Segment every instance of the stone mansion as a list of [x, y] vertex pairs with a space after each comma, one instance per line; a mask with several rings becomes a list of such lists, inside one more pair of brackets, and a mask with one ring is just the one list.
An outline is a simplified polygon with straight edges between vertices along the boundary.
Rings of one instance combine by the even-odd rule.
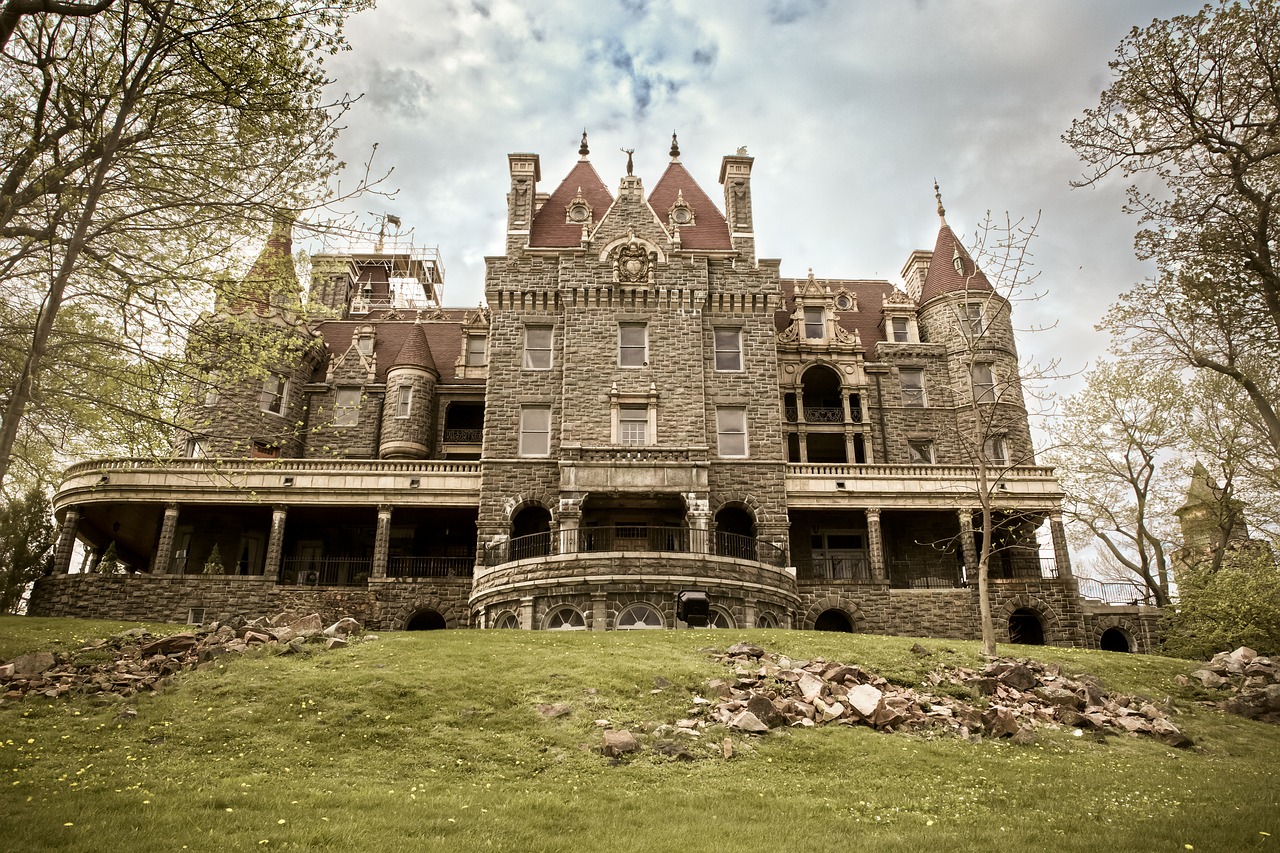
[[[1008, 305], [941, 217], [934, 249], [911, 252], [899, 286], [885, 280], [781, 278], [779, 261], [755, 257], [751, 158], [744, 149], [721, 160], [719, 206], [682, 165], [674, 135], [669, 164], [649, 189], [631, 166], [612, 191], [593, 166], [584, 134], [579, 158], [550, 193], [544, 192], [538, 154], [510, 154], [505, 250], [487, 259], [485, 306], [469, 310], [440, 307], [443, 273], [438, 254], [401, 246], [313, 257], [304, 319], [288, 227], [277, 227], [247, 278], [220, 296], [191, 355], [210, 380], [206, 392], [193, 397], [172, 459], [96, 459], [70, 467], [54, 499], [60, 534], [53, 573], [35, 584], [30, 613], [188, 622], [289, 610], [355, 617], [374, 629], [489, 628], [609, 630], [682, 627], [681, 594], [703, 595], [713, 627], [835, 630], [978, 639], [979, 495], [990, 494], [996, 517], [989, 585], [999, 640], [1129, 650], [1149, 649], [1153, 608], [1091, 601], [1072, 574], [1053, 471], [1035, 464]], [[256, 336], [289, 344], [263, 373], [220, 374], [218, 346], [252, 346]], [[128, 571], [94, 571], [107, 548]]]

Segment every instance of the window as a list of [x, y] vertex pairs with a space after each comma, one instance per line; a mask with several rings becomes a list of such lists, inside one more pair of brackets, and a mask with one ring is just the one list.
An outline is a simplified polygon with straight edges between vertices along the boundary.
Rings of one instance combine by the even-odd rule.
[[714, 334], [715, 370], [720, 371], [741, 371], [743, 367], [742, 361], [741, 330], [736, 328], [716, 328]]
[[647, 366], [648, 361], [647, 350], [647, 325], [643, 323], [619, 323], [619, 341], [618, 364], [623, 367], [640, 367]]
[[661, 629], [665, 627], [665, 623], [661, 614], [654, 608], [647, 604], [632, 604], [624, 609], [617, 618], [615, 627], [620, 630], [630, 630]]
[[563, 606], [550, 612], [544, 619], [543, 630], [560, 630], [569, 631], [586, 629], [584, 617], [577, 609], [571, 606]]
[[549, 406], [523, 406], [521, 410], [520, 421], [519, 456], [548, 456], [550, 451], [551, 410]]
[[[254, 441], [251, 450], [251, 458], [260, 459], [275, 459], [280, 457], [280, 449], [278, 445], [272, 445], [259, 441]], [[291, 482], [286, 482], [285, 485], [291, 485]], [[292, 480], [292, 478], [286, 478], [286, 480]]]
[[717, 409], [716, 415], [717, 421], [717, 437], [718, 455], [722, 457], [744, 457], [748, 456], [746, 426], [746, 409], [741, 407], [723, 407]]
[[972, 365], [972, 377], [973, 397], [976, 402], [995, 402], [995, 385], [992, 364], [980, 362]]
[[486, 364], [486, 338], [481, 335], [468, 335], [466, 343], [465, 365], [470, 366], [482, 366]]
[[552, 365], [552, 352], [553, 330], [551, 326], [529, 326], [525, 328], [524, 369], [549, 370]]
[[278, 414], [283, 414], [286, 408], [289, 385], [287, 378], [281, 374], [273, 374], [263, 381], [260, 397], [260, 407], [262, 411]]
[[907, 317], [891, 317], [892, 333], [892, 338], [893, 342], [909, 342], [909, 326]]
[[413, 385], [406, 383], [398, 386], [397, 394], [396, 413], [396, 418], [406, 418], [410, 416], [412, 409]]
[[220, 376], [216, 373], [211, 373], [204, 380], [205, 389], [204, 406], [209, 407], [215, 406], [219, 399], [218, 385], [220, 381]]
[[339, 387], [336, 392], [334, 426], [347, 427], [356, 425], [359, 419], [361, 396], [361, 389], [357, 387]]
[[648, 432], [649, 410], [647, 405], [621, 404], [618, 410], [618, 443], [626, 445], [648, 445]]
[[995, 435], [988, 438], [984, 444], [984, 453], [987, 461], [992, 464], [1001, 465], [1006, 465], [1008, 460], [1004, 435]]
[[202, 437], [190, 437], [185, 442], [183, 455], [187, 457], [196, 458], [203, 458], [207, 456], [207, 439]]
[[984, 332], [983, 319], [983, 304], [979, 302], [964, 303], [964, 318], [968, 331], [971, 336], [979, 336]]
[[493, 627], [497, 629], [519, 629], [519, 620], [517, 615], [511, 611], [504, 611], [496, 620]]
[[820, 340], [825, 337], [825, 313], [823, 307], [805, 307], [803, 315], [804, 319], [804, 335], [805, 339]]
[[925, 439], [907, 439], [909, 464], [933, 464], [934, 460], [934, 446], [933, 441]]
[[365, 327], [360, 330], [357, 340], [357, 346], [360, 353], [367, 357], [372, 355], [374, 351], [374, 336], [371, 327]]
[[712, 607], [708, 615], [708, 620], [707, 627], [717, 629], [733, 629], [735, 626], [734, 621], [730, 615], [725, 611], [721, 609]]
[[927, 403], [924, 382], [924, 370], [919, 368], [904, 368], [899, 371], [903, 397], [903, 405], [907, 407], [925, 407]]

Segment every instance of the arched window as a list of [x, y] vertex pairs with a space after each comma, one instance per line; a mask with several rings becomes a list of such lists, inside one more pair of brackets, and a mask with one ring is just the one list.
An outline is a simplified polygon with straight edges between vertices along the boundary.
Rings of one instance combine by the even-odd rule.
[[773, 613], [765, 611], [758, 614], [756, 620], [756, 628], [776, 628], [779, 622]]
[[553, 610], [544, 617], [543, 624], [543, 630], [559, 630], [563, 631], [586, 630], [584, 617], [576, 608], [570, 605], [564, 605]]
[[638, 603], [627, 607], [620, 612], [615, 623], [617, 630], [634, 630], [657, 629], [665, 628], [665, 621], [659, 611], [651, 605]]
[[712, 607], [708, 615], [708, 623], [707, 627], [721, 629], [731, 629], [735, 627], [735, 623], [731, 615], [726, 611], [720, 608]]
[[520, 627], [518, 616], [513, 611], [504, 611], [496, 619], [493, 626], [496, 629], [519, 629]]

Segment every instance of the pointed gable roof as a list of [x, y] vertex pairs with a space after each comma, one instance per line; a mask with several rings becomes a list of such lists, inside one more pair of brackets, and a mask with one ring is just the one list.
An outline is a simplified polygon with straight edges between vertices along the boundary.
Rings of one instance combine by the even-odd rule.
[[[942, 294], [961, 292], [992, 293], [993, 289], [985, 275], [976, 265], [961, 242], [943, 218], [919, 299], [921, 305]], [[963, 272], [957, 269], [958, 264]]]
[[649, 204], [664, 227], [668, 227], [668, 212], [680, 196], [694, 213], [694, 225], [680, 226], [681, 245], [687, 249], [732, 250], [732, 242], [727, 221], [713, 202], [700, 187], [680, 162], [672, 161], [648, 197]]
[[566, 222], [566, 209], [579, 192], [591, 207], [591, 228], [598, 224], [614, 201], [612, 196], [594, 168], [588, 160], [580, 159], [553, 193], [534, 215], [531, 223], [529, 245], [533, 248], [572, 248], [580, 246], [582, 238], [582, 224]]
[[419, 323], [414, 323], [404, 343], [389, 369], [400, 367], [406, 367], [425, 368], [438, 373], [423, 326]]

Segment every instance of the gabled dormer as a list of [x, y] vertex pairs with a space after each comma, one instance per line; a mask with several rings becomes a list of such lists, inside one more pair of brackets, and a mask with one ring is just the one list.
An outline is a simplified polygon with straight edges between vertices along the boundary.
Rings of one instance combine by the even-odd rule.
[[490, 309], [480, 306], [466, 313], [462, 324], [460, 352], [455, 367], [455, 377], [459, 379], [486, 379], [488, 374], [488, 343], [490, 320]]
[[915, 301], [904, 291], [894, 289], [884, 296], [882, 308], [882, 326], [885, 342], [889, 344], [902, 344], [919, 343], [921, 339]]
[[861, 349], [861, 340], [858, 331], [849, 331], [838, 323], [837, 292], [830, 286], [816, 279], [810, 268], [807, 281], [794, 291], [794, 309], [791, 315], [791, 322], [778, 336], [779, 342], [797, 345], [801, 348], [846, 351]]

